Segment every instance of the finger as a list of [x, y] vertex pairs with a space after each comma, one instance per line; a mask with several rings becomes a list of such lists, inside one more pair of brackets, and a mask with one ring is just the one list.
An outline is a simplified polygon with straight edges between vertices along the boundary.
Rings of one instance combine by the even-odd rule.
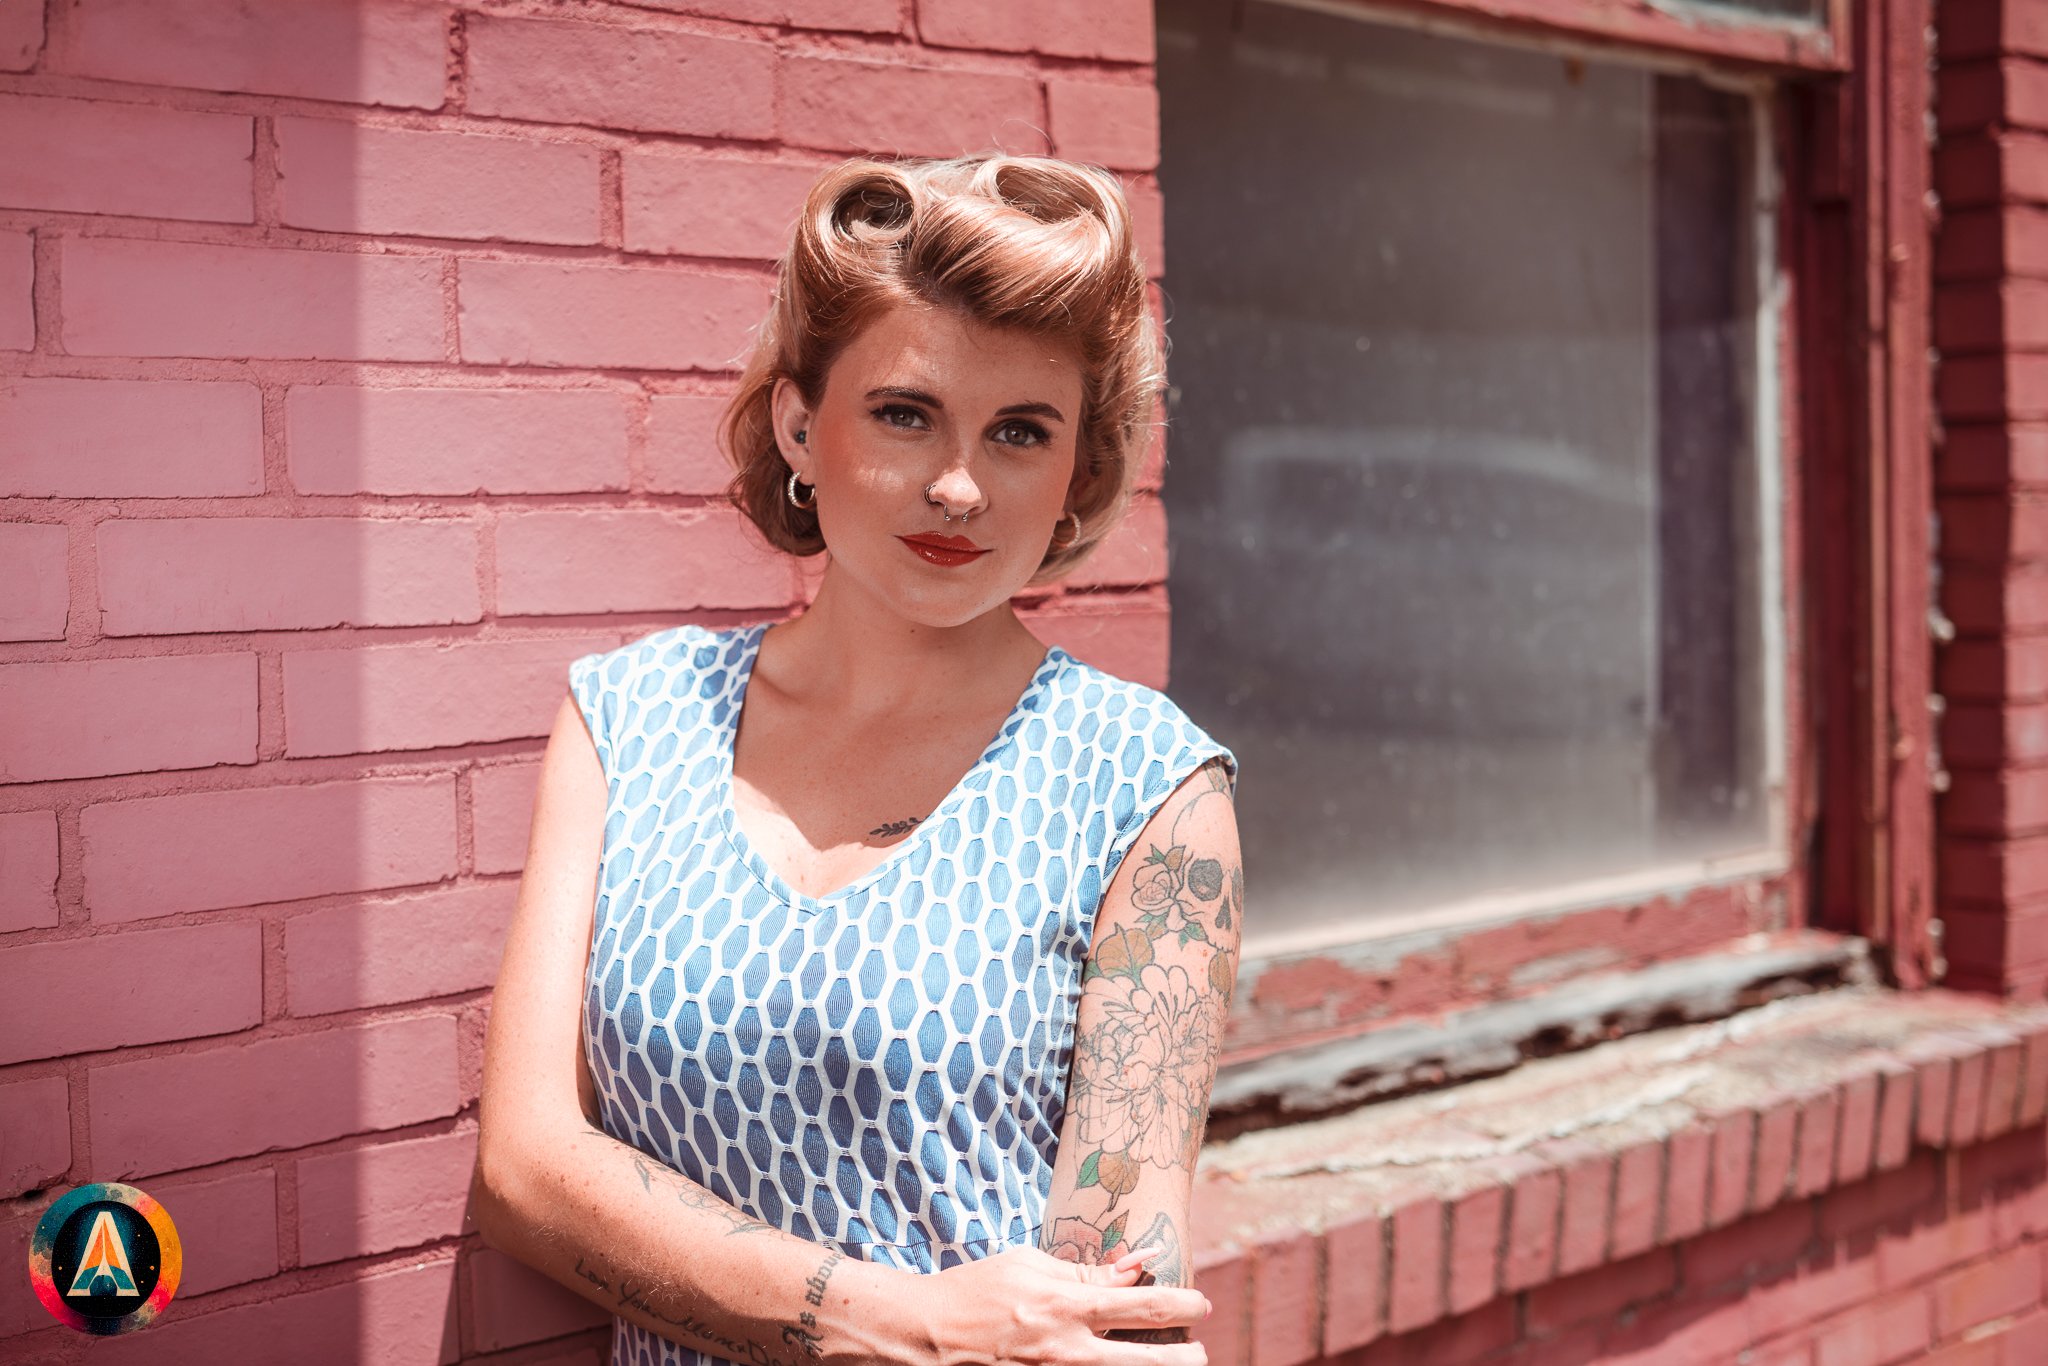
[[1211, 1304], [1203, 1293], [1191, 1287], [1104, 1287], [1096, 1295], [1087, 1313], [1088, 1326], [1095, 1331], [1119, 1328], [1193, 1327], [1207, 1316]]
[[1163, 1250], [1158, 1244], [1148, 1244], [1143, 1246], [1131, 1248], [1115, 1259], [1115, 1264], [1120, 1267], [1130, 1264], [1140, 1263], [1156, 1255]]
[[1098, 1342], [1100, 1349], [1097, 1358], [1102, 1366], [1208, 1366], [1207, 1350], [1198, 1342], [1163, 1344], [1137, 1343], [1106, 1339]]

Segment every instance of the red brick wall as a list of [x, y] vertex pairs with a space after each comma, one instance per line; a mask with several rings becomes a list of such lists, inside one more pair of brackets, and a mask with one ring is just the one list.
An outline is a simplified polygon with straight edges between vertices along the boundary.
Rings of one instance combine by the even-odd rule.
[[1944, 609], [1956, 634], [1940, 657], [1939, 687], [1948, 700], [1941, 742], [1952, 785], [1940, 808], [1939, 880], [1950, 985], [2034, 1000], [2048, 992], [2048, 629], [2048, 369], [2048, 81], [2048, 7], [2019, 0], [1946, 0], [1940, 8], [1936, 186], [1943, 207], [1937, 254], [1935, 335], [1939, 353], [1939, 405], [1944, 432], [1936, 462]]
[[[531, 0], [0, 0], [0, 742], [0, 1254], [0, 1357], [222, 1362], [272, 1343], [281, 1360], [443, 1361], [552, 1341], [517, 1361], [595, 1360], [606, 1319], [462, 1234], [485, 1012], [522, 857], [535, 762], [572, 658], [686, 619], [716, 624], [787, 614], [805, 599], [809, 575], [752, 545], [714, 495], [726, 476], [708, 434], [770, 286], [770, 262], [816, 170], [853, 151], [1056, 150], [1125, 172], [1154, 263], [1160, 259], [1150, 7], [1142, 0], [692, 0], [642, 5]], [[165, 1201], [184, 1233], [186, 1279], [168, 1320], [140, 1335], [89, 1343], [44, 1315], [20, 1274], [28, 1228], [59, 1188], [127, 1177]], [[1034, 627], [1117, 673], [1160, 683], [1165, 663], [1163, 520], [1152, 496], [1074, 587], [1026, 603]]]

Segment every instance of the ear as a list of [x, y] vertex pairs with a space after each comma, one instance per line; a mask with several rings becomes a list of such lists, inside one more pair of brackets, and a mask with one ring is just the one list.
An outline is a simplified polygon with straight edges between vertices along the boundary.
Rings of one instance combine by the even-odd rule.
[[778, 448], [786, 461], [804, 483], [815, 484], [812, 450], [808, 444], [797, 442], [796, 433], [808, 430], [812, 416], [795, 381], [782, 376], [775, 381], [771, 399], [774, 431]]

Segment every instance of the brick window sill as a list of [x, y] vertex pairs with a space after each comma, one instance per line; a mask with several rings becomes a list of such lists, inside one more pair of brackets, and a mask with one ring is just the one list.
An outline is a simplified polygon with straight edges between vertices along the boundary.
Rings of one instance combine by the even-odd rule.
[[1957, 1149], [2048, 1118], [2048, 1009], [1947, 992], [1853, 987], [1775, 1002], [1726, 1019], [1623, 1038], [1444, 1090], [1399, 1098], [1326, 1118], [1243, 1134], [1205, 1147], [1194, 1196], [1195, 1279], [1216, 1307], [1198, 1334], [1215, 1366], [1294, 1366], [1416, 1329], [1573, 1274], [1592, 1270], [1905, 1165], [1914, 1148]]

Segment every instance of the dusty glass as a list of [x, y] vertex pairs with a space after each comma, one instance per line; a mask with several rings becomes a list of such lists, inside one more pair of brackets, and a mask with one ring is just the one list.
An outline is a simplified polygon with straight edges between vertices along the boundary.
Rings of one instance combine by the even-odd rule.
[[1167, 465], [1173, 696], [1242, 758], [1241, 817], [1256, 942], [1482, 897], [1520, 895], [1755, 848], [1767, 842], [1767, 529], [1760, 484], [1755, 102], [1690, 78], [1277, 5], [1179, 0], [1158, 10], [1171, 394]]

